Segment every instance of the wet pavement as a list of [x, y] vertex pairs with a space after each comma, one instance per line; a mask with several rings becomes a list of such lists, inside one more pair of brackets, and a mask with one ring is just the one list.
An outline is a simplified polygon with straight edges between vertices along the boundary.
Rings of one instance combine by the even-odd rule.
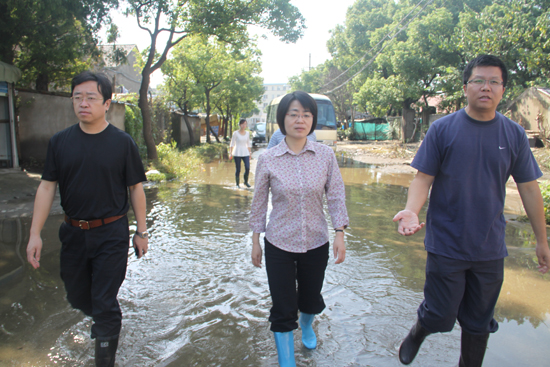
[[[33, 207], [36, 191], [40, 183], [41, 175], [13, 168], [14, 169], [0, 169], [0, 219], [7, 218], [13, 218], [28, 217], [32, 216]], [[51, 212], [53, 214], [59, 214], [63, 212], [60, 204], [59, 194], [57, 193]]]
[[[250, 260], [251, 242], [248, 219], [253, 189], [235, 189], [233, 162], [205, 164], [193, 180], [185, 184], [172, 182], [147, 187], [148, 225], [151, 230], [150, 253], [138, 261], [130, 251], [127, 276], [119, 295], [124, 317], [117, 366], [277, 366], [276, 351], [267, 319], [271, 303], [264, 269], [253, 268]], [[399, 366], [396, 349], [415, 319], [417, 306], [421, 302], [426, 254], [423, 247], [423, 231], [412, 237], [399, 236], [391, 219], [404, 205], [412, 174], [384, 174], [368, 165], [351, 161], [341, 161], [341, 170], [346, 186], [347, 205], [351, 223], [346, 235], [347, 250], [346, 261], [339, 265], [329, 262], [323, 292], [327, 308], [313, 323], [318, 336], [318, 348], [310, 352], [301, 346], [299, 329], [295, 334], [297, 366]], [[93, 343], [89, 338], [91, 320], [68, 306], [59, 273], [59, 244], [57, 232], [63, 216], [51, 215], [43, 232], [44, 252], [39, 270], [34, 270], [23, 261], [30, 225], [30, 217], [0, 218], [0, 366], [93, 366]], [[550, 342], [550, 276], [537, 274], [534, 252], [534, 237], [529, 225], [510, 221], [505, 234], [510, 255], [506, 260], [505, 281], [495, 315], [501, 329], [490, 337], [484, 366], [547, 366], [547, 347]], [[456, 366], [459, 356], [460, 328], [456, 325], [453, 332], [429, 336], [412, 366]], [[522, 212], [518, 196], [511, 183], [509, 187], [506, 215], [511, 218]]]

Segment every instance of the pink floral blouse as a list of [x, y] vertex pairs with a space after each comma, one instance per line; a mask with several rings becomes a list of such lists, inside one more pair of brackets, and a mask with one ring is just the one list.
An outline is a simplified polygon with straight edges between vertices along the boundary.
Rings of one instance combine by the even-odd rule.
[[[266, 151], [259, 157], [256, 169], [254, 191], [250, 219], [250, 228], [255, 233], [263, 232], [270, 243], [286, 252], [303, 253], [321, 246], [328, 242], [329, 238], [327, 224], [323, 207], [323, 194], [326, 194], [329, 214], [334, 228], [348, 226], [349, 220], [345, 203], [345, 188], [334, 153], [328, 146], [308, 140], [303, 150], [298, 154], [291, 151], [284, 140], [279, 145]], [[266, 230], [266, 220], [270, 187], [272, 195], [272, 209]]]

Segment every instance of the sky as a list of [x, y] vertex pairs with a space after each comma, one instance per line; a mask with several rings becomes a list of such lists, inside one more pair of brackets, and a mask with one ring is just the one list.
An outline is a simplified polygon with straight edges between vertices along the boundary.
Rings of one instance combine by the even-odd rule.
[[[287, 44], [280, 41], [266, 30], [255, 27], [249, 29], [251, 34], [267, 34], [267, 39], [259, 38], [258, 46], [262, 53], [262, 72], [260, 76], [264, 78], [264, 83], [287, 83], [289, 77], [300, 74], [301, 72], [309, 69], [311, 56], [311, 67], [315, 67], [331, 57], [327, 50], [326, 43], [330, 37], [329, 31], [335, 28], [339, 24], [344, 24], [347, 10], [356, 0], [291, 0], [292, 4], [298, 7], [305, 19], [307, 29], [305, 29], [303, 38], [293, 44]], [[143, 51], [150, 43], [150, 38], [147, 32], [137, 27], [137, 21], [133, 18], [125, 18], [122, 14], [112, 13], [113, 19], [119, 29], [120, 35], [116, 43], [123, 44], [137, 44], [139, 50]], [[155, 87], [164, 80], [159, 70], [152, 74], [151, 86]]]

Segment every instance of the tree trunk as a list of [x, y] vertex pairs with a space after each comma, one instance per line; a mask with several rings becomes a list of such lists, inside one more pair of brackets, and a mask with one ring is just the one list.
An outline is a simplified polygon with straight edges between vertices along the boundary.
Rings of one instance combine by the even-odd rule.
[[190, 146], [194, 146], [195, 145], [194, 138], [194, 133], [191, 125], [187, 117], [187, 113], [184, 113], [183, 115], [184, 121], [188, 130], [190, 141]]
[[210, 118], [210, 90], [205, 90], [206, 100], [206, 117], [207, 137], [207, 142], [211, 144], [210, 137], [210, 133], [211, 131], [218, 143], [220, 142], [217, 134], [215, 133], [210, 125], [209, 116]]
[[403, 106], [402, 113], [402, 139], [403, 143], [405, 143], [414, 141], [414, 136], [416, 132], [416, 127], [414, 121], [415, 115], [415, 111], [409, 107]]
[[206, 141], [207, 143], [211, 143], [210, 135], [211, 127], [210, 129], [209, 112], [210, 112], [209, 109], [210, 109], [209, 104], [209, 89], [208, 91], [205, 87], [206, 105], [206, 115], [205, 119], [206, 131]]
[[228, 122], [228, 118], [226, 115], [223, 119], [224, 133], [224, 139], [228, 138], [227, 137]]
[[49, 80], [48, 75], [41, 73], [37, 75], [36, 82], [36, 90], [39, 91], [48, 91]]
[[423, 106], [421, 115], [422, 117], [422, 124], [427, 127], [425, 129], [429, 128], [430, 123], [430, 119], [431, 111], [430, 106], [426, 106], [428, 105], [424, 106]]
[[148, 102], [148, 89], [150, 82], [150, 71], [147, 67], [143, 69], [142, 76], [143, 79], [140, 88], [139, 100], [138, 105], [141, 111], [143, 120], [143, 133], [144, 139], [147, 149], [148, 159], [154, 160], [158, 160], [157, 150], [154, 141], [152, 133], [152, 119], [151, 108]]

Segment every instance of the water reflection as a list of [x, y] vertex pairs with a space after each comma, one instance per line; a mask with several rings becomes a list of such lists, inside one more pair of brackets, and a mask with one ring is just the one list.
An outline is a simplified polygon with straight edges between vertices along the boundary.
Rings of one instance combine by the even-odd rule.
[[[233, 188], [234, 173], [233, 164], [206, 165], [192, 182], [187, 184], [169, 183], [147, 188], [148, 225], [151, 229], [151, 251], [144, 259], [138, 260], [130, 254], [128, 272], [119, 297], [124, 315], [118, 366], [277, 366], [276, 352], [267, 320], [270, 304], [265, 270], [253, 268], [250, 261], [251, 241], [247, 223], [253, 190]], [[295, 337], [298, 366], [400, 366], [396, 354], [400, 342], [414, 321], [416, 308], [421, 301], [426, 256], [421, 236], [403, 237], [397, 234], [391, 218], [404, 204], [412, 175], [382, 175], [366, 165], [344, 165], [343, 169], [351, 227], [346, 235], [348, 251], [345, 263], [337, 266], [329, 262], [323, 291], [327, 308], [314, 324], [319, 339], [318, 348], [312, 352], [301, 347], [299, 331]], [[93, 345], [89, 338], [90, 320], [68, 306], [59, 273], [57, 229], [63, 217], [49, 217], [44, 231], [45, 251], [38, 272], [22, 264], [30, 223], [29, 219], [18, 219], [13, 222], [0, 222], [0, 277], [20, 269], [0, 289], [0, 364], [10, 366], [92, 366]], [[496, 312], [501, 328], [490, 340], [484, 366], [546, 365], [546, 347], [550, 341], [550, 288], [549, 277], [537, 275], [533, 249], [534, 238], [529, 226], [511, 221], [506, 231], [510, 255], [507, 259], [505, 281]], [[451, 333], [429, 337], [412, 366], [453, 366], [458, 362], [460, 330], [457, 326]]]

